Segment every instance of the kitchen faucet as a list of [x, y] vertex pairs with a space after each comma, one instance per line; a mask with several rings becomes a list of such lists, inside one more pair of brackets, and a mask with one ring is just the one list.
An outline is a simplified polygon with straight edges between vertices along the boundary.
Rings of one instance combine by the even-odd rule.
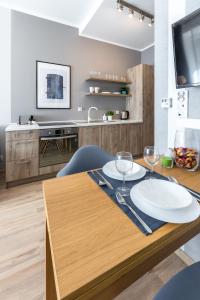
[[99, 109], [96, 107], [89, 107], [88, 112], [88, 123], [92, 121], [91, 116], [90, 118], [90, 113], [92, 109], [97, 110]]

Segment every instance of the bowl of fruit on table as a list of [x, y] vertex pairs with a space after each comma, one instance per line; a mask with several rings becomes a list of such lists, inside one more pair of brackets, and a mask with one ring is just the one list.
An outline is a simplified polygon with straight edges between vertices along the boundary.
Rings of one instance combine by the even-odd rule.
[[188, 170], [193, 171], [197, 169], [198, 167], [199, 160], [198, 156], [198, 152], [197, 150], [193, 148], [183, 147], [176, 147], [174, 148], [175, 152], [175, 163], [177, 167], [184, 168]]

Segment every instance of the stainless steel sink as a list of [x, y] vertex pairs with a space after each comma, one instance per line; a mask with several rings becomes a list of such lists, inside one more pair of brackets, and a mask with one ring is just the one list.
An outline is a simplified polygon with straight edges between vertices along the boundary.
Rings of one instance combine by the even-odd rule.
[[84, 121], [77, 121], [74, 123], [79, 124], [93, 124], [98, 123], [107, 124], [119, 121], [117, 120], [107, 121], [97, 120], [93, 120], [89, 122], [86, 120], [82, 120]]

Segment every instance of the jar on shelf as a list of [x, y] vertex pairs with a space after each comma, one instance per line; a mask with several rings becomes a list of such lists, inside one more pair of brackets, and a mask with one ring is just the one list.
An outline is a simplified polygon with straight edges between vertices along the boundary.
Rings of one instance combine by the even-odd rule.
[[182, 168], [183, 168], [189, 171], [193, 171], [197, 170], [199, 163], [199, 146], [197, 137], [194, 130], [186, 128], [184, 129], [180, 129], [176, 131], [175, 138], [174, 146], [175, 156], [175, 163], [177, 167]]

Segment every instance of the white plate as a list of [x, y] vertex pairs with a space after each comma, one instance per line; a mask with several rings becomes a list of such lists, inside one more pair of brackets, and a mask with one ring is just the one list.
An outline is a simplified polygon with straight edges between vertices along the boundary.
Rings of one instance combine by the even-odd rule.
[[[146, 172], [146, 169], [143, 167], [135, 163], [133, 163], [133, 167], [129, 174], [125, 176], [125, 180], [128, 181], [137, 180], [145, 176]], [[115, 165], [115, 161], [111, 161], [104, 165], [103, 169], [104, 174], [113, 179], [119, 180], [123, 180], [123, 176], [118, 172]]]
[[154, 207], [167, 210], [175, 210], [184, 208], [189, 207], [192, 203], [192, 197], [190, 193], [183, 187], [175, 183], [164, 180], [156, 179], [150, 179], [141, 182], [134, 186], [134, 191], [135, 195], [143, 201]]
[[135, 191], [133, 186], [130, 195], [131, 199], [136, 206], [143, 212], [148, 215], [154, 218], [165, 222], [174, 223], [178, 223], [178, 224], [191, 222], [198, 218], [200, 215], [200, 206], [197, 201], [193, 198], [192, 203], [190, 206], [182, 209], [176, 210], [165, 210], [158, 208], [154, 207], [146, 202], [142, 201], [139, 197], [135, 195]]

